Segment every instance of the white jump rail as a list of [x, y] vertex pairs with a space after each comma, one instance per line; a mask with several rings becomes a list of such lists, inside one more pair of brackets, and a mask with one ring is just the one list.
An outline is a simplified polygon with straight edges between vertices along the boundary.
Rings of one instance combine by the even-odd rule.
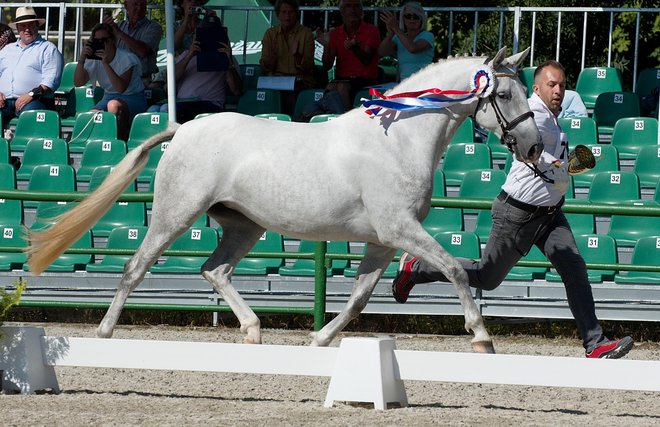
[[394, 339], [388, 337], [343, 339], [338, 347], [327, 348], [300, 346], [232, 344], [222, 343], [57, 337], [46, 336], [43, 327], [3, 327], [4, 339], [0, 341], [0, 370], [4, 370], [1, 389], [29, 394], [39, 390], [60, 391], [54, 368], [60, 366], [263, 374], [315, 376], [331, 377], [324, 406], [331, 407], [335, 401], [373, 402], [375, 409], [386, 409], [390, 403], [406, 407], [408, 403], [403, 380], [474, 383], [660, 391], [660, 362], [635, 360], [596, 360], [581, 358], [484, 354], [397, 350]]

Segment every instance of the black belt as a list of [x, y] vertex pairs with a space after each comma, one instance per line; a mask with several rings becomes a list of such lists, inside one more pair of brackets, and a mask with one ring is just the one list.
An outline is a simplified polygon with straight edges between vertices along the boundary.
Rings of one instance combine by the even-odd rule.
[[564, 197], [557, 205], [551, 206], [537, 206], [526, 203], [518, 200], [512, 197], [507, 193], [503, 189], [496, 198], [501, 201], [517, 208], [531, 213], [535, 213], [552, 214], [559, 210], [564, 203]]

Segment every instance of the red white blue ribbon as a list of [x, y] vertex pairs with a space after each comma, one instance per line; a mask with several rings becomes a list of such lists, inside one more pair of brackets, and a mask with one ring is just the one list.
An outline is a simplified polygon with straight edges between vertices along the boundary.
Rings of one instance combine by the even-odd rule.
[[376, 116], [384, 109], [400, 111], [409, 111], [425, 109], [435, 109], [444, 108], [450, 105], [467, 100], [475, 96], [484, 97], [489, 96], [492, 92], [494, 85], [493, 73], [491, 67], [483, 67], [476, 71], [470, 81], [470, 86], [471, 90], [444, 90], [437, 88], [424, 89], [424, 90], [385, 95], [381, 93], [375, 88], [369, 88], [369, 94], [377, 99], [362, 99], [362, 105], [366, 108], [365, 113], [372, 116]]

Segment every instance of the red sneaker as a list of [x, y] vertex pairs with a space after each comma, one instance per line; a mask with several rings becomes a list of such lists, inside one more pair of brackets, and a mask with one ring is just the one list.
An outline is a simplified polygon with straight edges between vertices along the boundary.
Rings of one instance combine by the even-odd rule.
[[612, 341], [608, 341], [598, 346], [584, 355], [588, 358], [604, 358], [617, 359], [624, 356], [632, 349], [634, 342], [630, 336], [627, 336], [621, 339]]
[[417, 259], [406, 252], [401, 255], [397, 276], [394, 278], [392, 286], [392, 292], [394, 297], [397, 302], [402, 304], [406, 302], [410, 292], [415, 285], [412, 281], [412, 268]]

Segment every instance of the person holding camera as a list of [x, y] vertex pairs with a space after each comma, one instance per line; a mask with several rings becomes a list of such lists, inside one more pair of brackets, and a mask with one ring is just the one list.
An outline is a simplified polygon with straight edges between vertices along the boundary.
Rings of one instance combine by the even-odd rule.
[[195, 0], [179, 0], [177, 4], [183, 13], [183, 19], [175, 22], [174, 27], [174, 47], [176, 52], [181, 52], [188, 49], [194, 40], [196, 30], [206, 15], [215, 16], [215, 11], [202, 7], [209, 1]]
[[6, 130], [12, 117], [18, 117], [22, 112], [30, 110], [47, 109], [54, 106], [43, 98], [59, 86], [63, 67], [63, 57], [55, 45], [41, 37], [39, 33], [39, 27], [45, 23], [45, 19], [38, 18], [33, 7], [17, 7], [15, 21], [9, 24], [11, 29], [18, 31], [18, 41], [10, 42], [11, 37], [7, 36], [8, 42], [4, 48], [0, 50], [0, 112], [2, 116], [2, 128]]
[[116, 47], [116, 36], [111, 25], [102, 23], [96, 25], [92, 30], [92, 36], [84, 45], [74, 73], [74, 85], [79, 86], [85, 85], [88, 81], [97, 82], [104, 90], [104, 96], [92, 109], [112, 112], [117, 116], [118, 130], [118, 137], [127, 141], [132, 119], [136, 114], [147, 111], [147, 104], [144, 93], [144, 85], [141, 79], [142, 71], [140, 61], [133, 53]]

